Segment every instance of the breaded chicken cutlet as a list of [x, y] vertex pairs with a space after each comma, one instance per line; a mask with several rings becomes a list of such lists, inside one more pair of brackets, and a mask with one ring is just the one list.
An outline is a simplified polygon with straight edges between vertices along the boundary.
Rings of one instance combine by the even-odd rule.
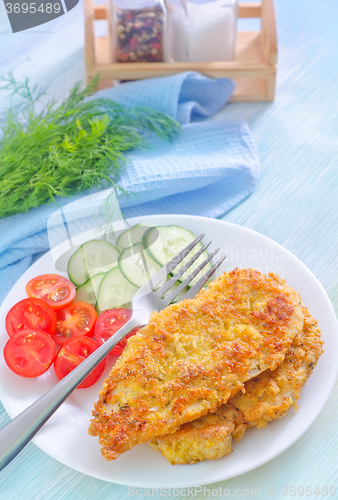
[[264, 275], [253, 269], [235, 269], [212, 282], [193, 299], [180, 302], [152, 315], [149, 324], [128, 340], [127, 346], [108, 376], [95, 406], [89, 432], [92, 436], [99, 436], [103, 456], [110, 461], [136, 445], [175, 431], [182, 425], [215, 410], [243, 387], [245, 382], [268, 369], [274, 370], [282, 361], [295, 336], [302, 330], [304, 317], [300, 296], [275, 274]]
[[206, 415], [193, 422], [184, 425], [175, 433], [154, 439], [149, 443], [155, 451], [159, 451], [173, 464], [192, 464], [205, 460], [212, 460], [226, 455], [232, 451], [232, 439], [239, 441], [243, 436], [246, 429], [251, 427], [262, 428], [275, 419], [283, 417], [291, 406], [297, 407], [297, 401], [300, 397], [300, 392], [322, 353], [322, 342], [316, 319], [312, 318], [304, 306], [304, 324], [303, 331], [296, 336], [282, 364], [274, 371], [269, 370], [245, 383], [245, 393], [240, 392], [229, 399], [228, 403], [218, 408], [215, 413]]

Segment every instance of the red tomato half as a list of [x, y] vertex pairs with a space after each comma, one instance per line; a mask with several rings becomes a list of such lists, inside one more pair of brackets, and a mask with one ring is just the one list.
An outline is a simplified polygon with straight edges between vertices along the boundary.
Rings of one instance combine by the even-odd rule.
[[[69, 339], [62, 347], [58, 353], [54, 363], [55, 373], [60, 380], [70, 373], [73, 370], [85, 359], [93, 353], [99, 346], [93, 339], [86, 337], [76, 337], [78, 338]], [[86, 378], [77, 388], [85, 388], [89, 387], [95, 383], [103, 373], [106, 363], [106, 359], [104, 359]]]
[[53, 334], [56, 327], [56, 315], [52, 308], [47, 303], [35, 298], [28, 298], [20, 301], [11, 308], [6, 317], [6, 329], [10, 337], [11, 336], [18, 331], [37, 328], [49, 334]]
[[88, 336], [92, 336], [94, 332], [94, 329], [97, 318], [97, 314], [95, 308], [90, 304], [83, 302], [75, 302], [61, 311], [57, 311], [56, 318], [57, 316], [57, 324], [55, 332], [53, 336], [54, 341], [59, 344], [62, 345], [68, 340], [73, 337]]
[[74, 300], [76, 293], [75, 285], [65, 278], [56, 274], [47, 274], [38, 276], [29, 281], [26, 286], [26, 290], [29, 297], [33, 297], [38, 298], [49, 304], [54, 310], [62, 309], [69, 305]]
[[10, 337], [5, 346], [4, 351], [4, 357], [6, 362], [10, 369], [18, 375], [25, 377], [36, 377], [45, 373], [53, 361], [56, 355], [56, 349], [55, 344], [51, 337], [43, 331], [36, 329], [27, 329], [16, 333]]
[[[127, 309], [120, 308], [114, 309], [107, 310], [101, 315], [99, 317], [96, 324], [94, 337], [100, 346], [105, 342], [119, 330], [123, 325], [127, 323], [132, 315], [132, 311]], [[135, 328], [130, 332], [117, 345], [113, 347], [109, 354], [116, 356], [120, 355], [125, 347], [127, 342], [126, 342], [128, 338], [136, 334], [139, 328]]]

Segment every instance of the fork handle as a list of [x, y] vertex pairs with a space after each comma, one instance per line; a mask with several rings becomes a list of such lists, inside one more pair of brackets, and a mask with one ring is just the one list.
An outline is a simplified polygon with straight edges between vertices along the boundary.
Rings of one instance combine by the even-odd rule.
[[43, 425], [75, 389], [86, 377], [107, 355], [114, 346], [134, 328], [140, 326], [140, 322], [134, 317], [101, 346], [63, 379], [56, 384], [56, 385], [7, 424], [0, 429], [0, 470], [4, 469], [29, 442]]

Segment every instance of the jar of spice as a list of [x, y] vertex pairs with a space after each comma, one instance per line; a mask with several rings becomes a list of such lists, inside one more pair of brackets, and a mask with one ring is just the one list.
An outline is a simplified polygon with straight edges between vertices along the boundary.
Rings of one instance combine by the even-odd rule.
[[236, 34], [238, 7], [237, 0], [167, 0], [169, 32], [169, 60], [176, 62], [202, 62], [225, 61], [234, 59], [235, 53]]
[[113, 17], [113, 36], [114, 34], [113, 47], [117, 62], [160, 62], [164, 61], [164, 44], [166, 20], [166, 10], [163, 0], [111, 0], [111, 4]]

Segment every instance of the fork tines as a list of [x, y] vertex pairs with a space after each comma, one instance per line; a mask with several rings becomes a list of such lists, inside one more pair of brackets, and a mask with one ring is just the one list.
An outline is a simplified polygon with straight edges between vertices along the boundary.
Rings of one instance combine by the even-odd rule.
[[211, 243], [211, 241], [205, 245], [195, 254], [193, 256], [173, 277], [162, 285], [159, 290], [156, 290], [157, 294], [162, 297], [165, 293], [165, 292], [171, 288], [173, 284], [177, 282], [179, 279], [185, 272], [199, 257], [208, 247]]
[[193, 298], [197, 293], [207, 282], [220, 266], [227, 256], [225, 255], [224, 255], [214, 264], [212, 268], [207, 271], [205, 275], [200, 278], [197, 283], [192, 286], [181, 299], [181, 300]]
[[163, 267], [154, 275], [151, 279], [153, 290], [161, 283], [166, 280], [167, 277], [171, 272], [188, 254], [201, 240], [205, 236], [203, 233], [191, 243], [178, 254]]
[[[220, 249], [218, 248], [211, 254], [196, 268], [193, 271], [184, 281], [169, 294], [164, 298], [168, 304], [172, 302], [184, 289], [200, 272], [212, 259]], [[226, 258], [226, 256], [223, 256], [208, 271], [187, 291], [181, 299], [182, 300], [190, 298], [193, 298], [196, 294], [207, 282]], [[172, 284], [178, 280], [174, 280], [176, 275], [167, 283], [169, 284], [172, 280]], [[162, 295], [166, 292], [162, 292], [162, 286], [158, 292]], [[189, 261], [184, 267], [188, 268], [191, 262]]]

